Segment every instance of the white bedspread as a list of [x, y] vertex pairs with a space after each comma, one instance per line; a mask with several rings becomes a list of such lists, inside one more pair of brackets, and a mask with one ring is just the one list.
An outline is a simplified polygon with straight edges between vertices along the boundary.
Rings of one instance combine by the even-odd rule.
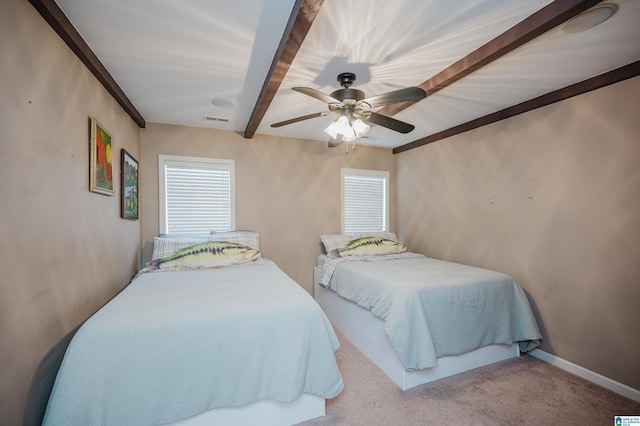
[[442, 261], [414, 254], [410, 256], [386, 256], [370, 257], [361, 261], [343, 258], [330, 260], [325, 263], [326, 270], [323, 279], [329, 287], [343, 297], [369, 310], [384, 321], [385, 331], [405, 367], [411, 371], [437, 366], [437, 357], [464, 353], [491, 344], [511, 344], [518, 341], [521, 350], [526, 351], [538, 346], [541, 335], [524, 291], [512, 278], [502, 273], [455, 263]]
[[272, 262], [230, 268], [146, 273], [137, 276], [129, 286], [82, 325], [67, 350], [53, 389], [43, 424], [64, 426], [81, 425], [157, 425], [189, 417], [209, 409], [243, 405], [259, 400], [293, 401], [305, 393], [330, 399], [341, 392], [343, 384], [334, 356], [339, 343], [327, 318], [311, 296]]

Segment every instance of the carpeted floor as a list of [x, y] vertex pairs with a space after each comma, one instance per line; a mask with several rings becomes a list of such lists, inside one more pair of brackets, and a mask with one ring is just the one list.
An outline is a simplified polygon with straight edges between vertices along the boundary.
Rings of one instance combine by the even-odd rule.
[[416, 387], [403, 392], [342, 335], [338, 333], [341, 344], [336, 356], [345, 384], [344, 390], [336, 398], [327, 401], [325, 417], [303, 422], [303, 426], [330, 425], [511, 425], [595, 425], [614, 425], [614, 417], [618, 415], [640, 415], [640, 404], [535, 358], [526, 355]]

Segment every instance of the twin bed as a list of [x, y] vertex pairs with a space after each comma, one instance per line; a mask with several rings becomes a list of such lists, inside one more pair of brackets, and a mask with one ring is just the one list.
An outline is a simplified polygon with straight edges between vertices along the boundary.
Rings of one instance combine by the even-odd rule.
[[321, 235], [326, 254], [320, 255], [314, 271], [314, 297], [335, 327], [357, 347], [403, 390], [425, 383], [485, 365], [518, 356], [520, 351], [528, 351], [538, 346], [541, 336], [524, 291], [511, 277], [494, 271], [428, 258], [419, 254], [407, 253], [405, 245], [389, 243], [398, 239], [393, 233], [355, 235]]
[[[154, 259], [148, 268], [141, 271], [125, 289], [83, 324], [70, 343], [56, 379], [45, 415], [44, 425], [128, 425], [293, 424], [325, 414], [325, 399], [338, 395], [344, 386], [333, 354], [339, 345], [334, 331], [323, 312], [311, 296], [272, 262], [259, 256], [257, 233], [225, 233], [199, 238], [157, 238], [154, 245]], [[199, 247], [195, 256], [190, 247]]]
[[152, 259], [124, 290], [92, 316], [80, 328], [69, 345], [51, 393], [43, 425], [173, 425], [246, 424], [277, 425], [296, 424], [325, 414], [325, 400], [339, 395], [344, 386], [334, 355], [339, 345], [332, 323], [403, 390], [466, 370], [513, 357], [538, 345], [540, 335], [525, 294], [516, 282], [504, 274], [428, 258], [407, 251], [393, 233], [358, 235], [322, 235], [326, 254], [321, 255], [314, 270], [315, 300], [272, 262], [260, 256], [258, 236], [255, 232], [237, 231], [197, 237], [155, 237]]

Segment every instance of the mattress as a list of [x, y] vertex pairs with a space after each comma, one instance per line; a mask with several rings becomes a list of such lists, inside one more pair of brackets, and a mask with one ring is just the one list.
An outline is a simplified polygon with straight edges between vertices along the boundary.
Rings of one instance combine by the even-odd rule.
[[44, 425], [145, 425], [170, 423], [212, 409], [224, 407], [240, 407], [260, 400], [293, 401], [305, 393], [331, 399], [343, 389], [343, 382], [333, 354], [340, 344], [327, 318], [311, 296], [273, 263], [265, 260], [260, 263], [214, 269], [152, 272], [138, 275], [128, 287], [84, 323], [71, 341], [57, 376], [44, 419]]
[[344, 258], [324, 260], [325, 271], [321, 283], [341, 296], [372, 312], [376, 316], [384, 321], [384, 330], [406, 369], [418, 370], [437, 366], [438, 357], [465, 353], [478, 348], [494, 344], [511, 344], [518, 341], [521, 351], [527, 351], [539, 346], [541, 335], [526, 295], [520, 286], [510, 276], [497, 272], [409, 253], [405, 255], [373, 256], [357, 260]]

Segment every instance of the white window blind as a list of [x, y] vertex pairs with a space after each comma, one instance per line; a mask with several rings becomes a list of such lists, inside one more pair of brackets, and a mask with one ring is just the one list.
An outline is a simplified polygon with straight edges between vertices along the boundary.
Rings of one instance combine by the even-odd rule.
[[389, 172], [354, 169], [342, 169], [342, 193], [343, 233], [380, 232], [388, 231], [388, 182]]
[[234, 229], [234, 160], [224, 160], [194, 157], [183, 157], [159, 155], [159, 165], [160, 233], [177, 234], [201, 234], [213, 231], [226, 231]]

